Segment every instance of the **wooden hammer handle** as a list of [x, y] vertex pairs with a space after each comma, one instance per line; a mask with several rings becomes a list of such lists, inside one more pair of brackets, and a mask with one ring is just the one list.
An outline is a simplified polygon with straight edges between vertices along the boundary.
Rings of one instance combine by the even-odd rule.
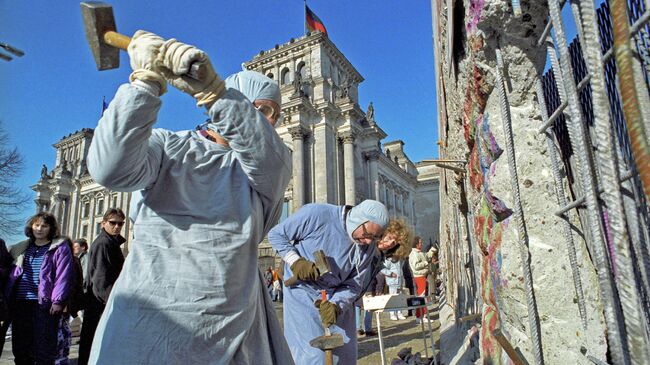
[[[113, 47], [124, 50], [127, 50], [129, 45], [131, 41], [131, 38], [122, 34], [118, 33], [114, 31], [108, 31], [103, 34], [103, 39], [105, 43]], [[191, 65], [187, 75], [188, 76], [196, 80], [202, 80], [205, 75], [205, 68], [202, 68], [200, 63], [195, 62]]]
[[112, 46], [126, 51], [131, 41], [131, 38], [122, 34], [118, 33], [114, 31], [106, 31], [103, 36], [105, 43]]

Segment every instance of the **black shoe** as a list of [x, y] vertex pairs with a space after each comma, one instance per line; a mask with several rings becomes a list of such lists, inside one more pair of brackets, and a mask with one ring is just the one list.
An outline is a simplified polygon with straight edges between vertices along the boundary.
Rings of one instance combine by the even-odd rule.
[[361, 336], [365, 334], [365, 331], [360, 329], [360, 330], [357, 331], [357, 333], [360, 337]]
[[365, 334], [367, 336], [376, 336], [377, 334], [377, 332], [372, 330], [368, 330], [370, 331], [366, 331]]

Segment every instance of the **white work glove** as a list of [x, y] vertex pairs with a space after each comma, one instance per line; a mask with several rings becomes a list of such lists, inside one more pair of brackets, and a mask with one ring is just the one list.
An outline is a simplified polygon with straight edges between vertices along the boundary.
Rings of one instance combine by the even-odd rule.
[[130, 58], [130, 64], [133, 70], [128, 80], [132, 83], [137, 79], [156, 89], [159, 96], [163, 94], [167, 91], [166, 81], [160, 73], [157, 67], [156, 62], [160, 48], [165, 43], [164, 39], [152, 33], [141, 30], [137, 30], [133, 36], [127, 50]]
[[[170, 39], [163, 44], [160, 50], [157, 62], [161, 73], [166, 80], [173, 86], [182, 91], [194, 97], [197, 101], [197, 106], [205, 106], [209, 108], [223, 93], [225, 89], [225, 84], [214, 70], [208, 57], [203, 51], [193, 46], [179, 42], [175, 39]], [[187, 74], [193, 64], [198, 64], [199, 81], [191, 78]]]

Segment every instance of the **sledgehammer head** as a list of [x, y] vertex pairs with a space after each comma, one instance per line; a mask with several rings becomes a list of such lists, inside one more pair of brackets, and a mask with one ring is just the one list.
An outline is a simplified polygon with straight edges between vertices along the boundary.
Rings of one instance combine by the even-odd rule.
[[119, 67], [119, 49], [111, 46], [104, 42], [104, 34], [108, 31], [116, 31], [116, 29], [112, 6], [108, 4], [94, 1], [80, 3], [86, 36], [96, 63], [98, 70], [114, 69]]
[[323, 351], [330, 350], [343, 346], [344, 342], [342, 335], [337, 333], [330, 335], [325, 335], [314, 338], [309, 343], [312, 347], [317, 348]]
[[322, 250], [318, 250], [314, 252], [314, 261], [318, 270], [319, 270], [320, 276], [322, 276], [326, 274], [327, 273], [331, 272], [331, 268], [324, 251]]

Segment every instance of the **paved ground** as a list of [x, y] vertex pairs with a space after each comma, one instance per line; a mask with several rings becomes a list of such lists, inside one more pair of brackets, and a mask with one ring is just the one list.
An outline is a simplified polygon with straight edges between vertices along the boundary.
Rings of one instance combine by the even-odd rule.
[[[420, 352], [424, 359], [425, 354], [425, 347], [423, 339], [423, 333], [420, 325], [416, 325], [414, 317], [408, 317], [407, 320], [399, 321], [391, 321], [387, 312], [380, 315], [386, 358], [386, 363], [390, 364], [392, 359], [397, 358], [397, 353], [404, 348], [409, 347], [412, 349], [412, 353]], [[359, 343], [358, 350], [358, 365], [374, 365], [381, 364], [380, 348], [377, 336], [370, 337], [362, 336], [358, 338]], [[437, 308], [430, 307], [430, 317], [433, 321], [431, 326], [436, 344], [436, 356], [439, 356], [438, 349], [440, 337], [439, 329], [440, 325], [438, 318]], [[430, 338], [428, 332], [426, 331], [428, 356], [432, 358]], [[373, 320], [373, 328], [377, 327]], [[428, 326], [425, 324], [425, 331]]]
[[[420, 325], [416, 325], [414, 317], [410, 317], [406, 320], [396, 321], [390, 321], [388, 313], [381, 313], [381, 321], [387, 364], [390, 364], [392, 358], [396, 358], [396, 354], [402, 349], [406, 347], [411, 347], [413, 353], [420, 352], [424, 358], [424, 344]], [[379, 344], [377, 336], [360, 336], [358, 339], [359, 365], [374, 365], [381, 364], [381, 360], [379, 348]], [[13, 356], [11, 352], [11, 342], [9, 338], [4, 347], [0, 361], [0, 365], [6, 365], [13, 364]], [[439, 339], [439, 331], [440, 325], [436, 308], [431, 308], [430, 315], [433, 321], [432, 326], [437, 349]], [[71, 365], [77, 365], [78, 349], [78, 336], [73, 339], [73, 344], [70, 355]], [[281, 322], [282, 320], [282, 305], [276, 302], [276, 311]], [[429, 354], [431, 358], [431, 345], [427, 334], [427, 343]], [[376, 329], [376, 324], [373, 315], [373, 329]]]

